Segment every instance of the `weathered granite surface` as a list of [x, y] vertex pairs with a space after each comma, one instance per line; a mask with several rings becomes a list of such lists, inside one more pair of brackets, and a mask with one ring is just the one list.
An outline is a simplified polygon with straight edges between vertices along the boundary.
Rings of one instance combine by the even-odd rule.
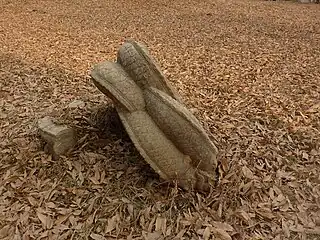
[[46, 148], [53, 157], [55, 159], [59, 158], [60, 156], [64, 154], [75, 146], [76, 142], [76, 136], [74, 130], [64, 125], [58, 125], [54, 123], [53, 123], [52, 119], [48, 117], [44, 117], [38, 121], [38, 125], [41, 137], [46, 141]]

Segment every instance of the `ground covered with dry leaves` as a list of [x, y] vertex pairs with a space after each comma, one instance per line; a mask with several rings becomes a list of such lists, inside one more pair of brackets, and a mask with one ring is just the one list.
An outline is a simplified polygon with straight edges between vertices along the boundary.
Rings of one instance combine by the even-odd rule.
[[[320, 27], [320, 5], [278, 1], [172, 0], [37, 0], [0, 0], [0, 239], [212, 239], [320, 239]], [[104, 60], [115, 60], [117, 50], [126, 37], [145, 42], [172, 84], [184, 98], [186, 104], [202, 122], [220, 151], [220, 183], [208, 194], [187, 192], [163, 182], [144, 162], [133, 146], [113, 111], [111, 102], [95, 88], [88, 76], [93, 65]], [[53, 116], [60, 122], [74, 127], [80, 139], [75, 149], [67, 156], [55, 161], [43, 151], [43, 143], [39, 138], [36, 126], [37, 120], [45, 116]], [[72, 109], [68, 106], [73, 100], [82, 100], [86, 106]]]

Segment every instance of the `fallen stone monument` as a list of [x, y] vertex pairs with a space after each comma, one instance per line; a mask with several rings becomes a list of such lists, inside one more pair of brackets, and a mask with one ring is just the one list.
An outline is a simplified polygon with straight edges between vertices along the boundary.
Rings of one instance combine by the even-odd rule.
[[116, 62], [103, 62], [96, 65], [91, 73], [92, 80], [100, 91], [113, 100], [116, 109], [125, 128], [134, 144], [144, 158], [157, 173], [164, 179], [170, 181], [177, 181], [178, 185], [185, 189], [195, 189], [206, 192], [215, 183], [217, 163], [217, 149], [211, 141], [200, 123], [184, 105], [179, 95], [169, 84], [145, 46], [132, 40], [128, 40], [119, 49]]

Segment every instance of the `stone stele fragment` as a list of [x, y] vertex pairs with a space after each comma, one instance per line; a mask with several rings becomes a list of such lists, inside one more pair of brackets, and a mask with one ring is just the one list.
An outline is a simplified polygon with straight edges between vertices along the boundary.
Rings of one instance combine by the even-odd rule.
[[181, 97], [168, 82], [155, 61], [150, 55], [145, 46], [130, 39], [121, 46], [118, 53], [117, 62], [103, 62], [96, 65], [91, 73], [92, 78], [94, 83], [100, 91], [113, 100], [116, 109], [125, 128], [134, 144], [144, 158], [157, 173], [164, 179], [170, 181], [176, 181], [181, 188], [207, 191], [215, 182], [216, 178], [215, 174], [217, 166], [217, 149], [208, 136], [200, 123], [196, 118], [184, 105]]

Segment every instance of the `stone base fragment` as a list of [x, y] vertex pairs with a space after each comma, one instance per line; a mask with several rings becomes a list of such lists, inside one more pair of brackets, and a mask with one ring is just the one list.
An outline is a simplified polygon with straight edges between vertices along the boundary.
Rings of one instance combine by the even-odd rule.
[[46, 118], [43, 118], [38, 121], [38, 125], [41, 137], [47, 142], [46, 148], [53, 157], [55, 159], [59, 158], [62, 155], [66, 153], [66, 152], [74, 147], [76, 143], [76, 136], [74, 130], [64, 125], [58, 125], [52, 122], [52, 119], [48, 117], [44, 117]]

